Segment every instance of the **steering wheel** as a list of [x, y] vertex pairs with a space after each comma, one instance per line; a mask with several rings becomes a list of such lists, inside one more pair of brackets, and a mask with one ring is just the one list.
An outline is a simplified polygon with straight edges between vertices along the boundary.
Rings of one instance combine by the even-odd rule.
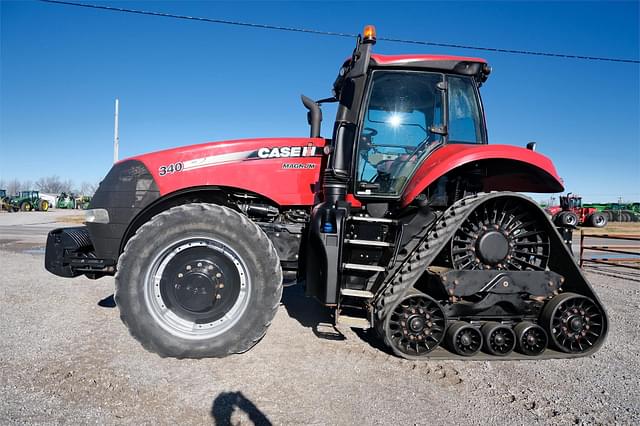
[[364, 127], [361, 133], [361, 137], [370, 140], [374, 135], [375, 137], [378, 133], [379, 132], [375, 129], [367, 127]]

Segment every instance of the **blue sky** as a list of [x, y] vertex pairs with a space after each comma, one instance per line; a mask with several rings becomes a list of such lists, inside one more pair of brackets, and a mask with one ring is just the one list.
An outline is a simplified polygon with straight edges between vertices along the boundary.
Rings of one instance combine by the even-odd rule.
[[[305, 113], [298, 96], [302, 93], [317, 99], [328, 96], [339, 66], [353, 48], [354, 40], [323, 36], [287, 33], [127, 14], [26, 1], [0, 3], [1, 24], [0, 179], [32, 179], [53, 174], [79, 182], [100, 180], [112, 164], [113, 98], [120, 97], [120, 152], [123, 157], [180, 145], [235, 138], [285, 136], [305, 136], [308, 132]], [[491, 143], [523, 145], [534, 139], [540, 151], [553, 159], [568, 189], [593, 201], [640, 200], [640, 65], [546, 58], [380, 42], [374, 47], [377, 53], [443, 53], [485, 57], [495, 71], [482, 89]], [[199, 16], [354, 33], [367, 24], [376, 24], [379, 36], [599, 56], [639, 59], [639, 2], [536, 3], [516, 2], [414, 3], [384, 2], [210, 2], [128, 1], [103, 4]], [[326, 108], [323, 136], [330, 137], [334, 109]]]

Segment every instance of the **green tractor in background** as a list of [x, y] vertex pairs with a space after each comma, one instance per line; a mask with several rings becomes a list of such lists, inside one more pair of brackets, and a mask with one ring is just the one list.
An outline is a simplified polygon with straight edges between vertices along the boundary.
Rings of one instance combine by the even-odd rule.
[[634, 203], [596, 203], [584, 204], [584, 207], [590, 207], [594, 208], [603, 214], [609, 221], [622, 222], [640, 222], [640, 203], [636, 202]]
[[76, 209], [76, 196], [72, 193], [67, 194], [66, 192], [63, 192], [57, 197], [56, 208], [61, 209]]
[[45, 212], [49, 210], [50, 205], [48, 200], [40, 198], [39, 191], [21, 191], [21, 192], [10, 198], [8, 203], [11, 210], [15, 212], [20, 211], [29, 211], [36, 210]]
[[0, 211], [5, 210], [9, 211], [10, 209], [9, 198], [5, 189], [0, 189]]
[[56, 208], [63, 209], [87, 209], [91, 200], [90, 196], [81, 195], [81, 196], [74, 195], [76, 194], [63, 192], [57, 197]]

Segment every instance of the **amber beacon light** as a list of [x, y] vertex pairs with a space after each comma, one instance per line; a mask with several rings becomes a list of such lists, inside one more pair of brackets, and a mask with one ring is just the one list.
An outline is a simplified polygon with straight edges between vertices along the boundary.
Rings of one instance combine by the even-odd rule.
[[376, 31], [375, 26], [372, 25], [368, 25], [364, 27], [363, 34], [363, 41], [364, 43], [368, 43], [375, 44], [376, 40]]

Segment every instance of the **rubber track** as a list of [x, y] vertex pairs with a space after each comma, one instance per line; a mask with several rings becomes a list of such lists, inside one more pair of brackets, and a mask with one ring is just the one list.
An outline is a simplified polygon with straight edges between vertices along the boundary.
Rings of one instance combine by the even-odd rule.
[[[375, 309], [375, 329], [377, 333], [387, 346], [391, 349], [391, 344], [387, 341], [383, 328], [383, 324], [388, 310], [412, 288], [450, 240], [456, 230], [473, 211], [476, 207], [493, 198], [511, 197], [518, 198], [536, 205], [532, 199], [517, 193], [509, 192], [493, 192], [491, 193], [480, 193], [466, 197], [458, 201], [445, 211], [421, 240], [391, 273], [377, 292], [373, 302]], [[496, 360], [570, 358], [588, 356], [597, 350], [604, 342], [606, 335], [593, 349], [580, 354], [572, 354], [555, 351], [549, 348], [541, 355], [533, 357], [524, 355], [514, 352], [507, 356], [495, 356], [479, 353], [472, 357], [462, 357], [439, 347], [420, 359], [435, 359]], [[585, 278], [581, 276], [586, 287], [586, 292], [600, 307], [606, 318], [606, 311]], [[554, 226], [547, 217], [550, 238], [556, 238], [563, 241]], [[558, 254], [573, 257], [563, 243], [566, 253]], [[579, 270], [577, 263], [575, 267]]]

